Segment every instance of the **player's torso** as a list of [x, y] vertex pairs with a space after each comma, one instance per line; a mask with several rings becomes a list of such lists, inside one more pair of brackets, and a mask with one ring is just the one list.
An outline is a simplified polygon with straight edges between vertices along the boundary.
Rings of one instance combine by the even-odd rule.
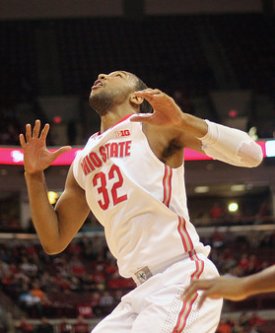
[[130, 194], [133, 188], [147, 192], [152, 198], [161, 202], [179, 214], [186, 214], [184, 207], [186, 199], [184, 183], [184, 172], [183, 165], [175, 169], [171, 168], [163, 163], [154, 155], [144, 134], [140, 123], [134, 123], [127, 118], [102, 134], [98, 133], [92, 136], [82, 152], [79, 161], [81, 167], [79, 169], [77, 179], [81, 186], [85, 189], [89, 205], [101, 223], [105, 226], [109, 219], [115, 214], [122, 214], [122, 211], [127, 208]]
[[[105, 229], [106, 238], [111, 251], [119, 261], [127, 262], [133, 259], [144, 258], [148, 255], [153, 256], [154, 251], [170, 252], [169, 256], [184, 250], [178, 230], [178, 216], [182, 216], [185, 220], [189, 220], [186, 204], [186, 198], [184, 182], [184, 170], [183, 165], [175, 169], [168, 167], [157, 158], [151, 150], [147, 139], [142, 130], [142, 124], [132, 122], [127, 118], [103, 133], [92, 136], [82, 152], [76, 158], [74, 165], [74, 174], [79, 184], [85, 189], [87, 201], [92, 211]], [[197, 239], [196, 232], [192, 230], [195, 239]]]

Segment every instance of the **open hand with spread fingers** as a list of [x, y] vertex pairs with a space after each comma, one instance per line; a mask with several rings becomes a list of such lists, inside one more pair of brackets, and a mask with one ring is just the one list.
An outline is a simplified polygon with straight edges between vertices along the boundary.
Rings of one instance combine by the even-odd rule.
[[24, 156], [24, 163], [25, 171], [30, 174], [34, 174], [42, 171], [49, 167], [52, 162], [60, 155], [65, 152], [70, 150], [72, 148], [69, 146], [64, 146], [53, 152], [49, 151], [46, 146], [46, 139], [49, 131], [50, 125], [46, 124], [41, 130], [41, 120], [36, 120], [33, 127], [29, 124], [26, 125], [25, 135], [20, 133], [19, 138], [20, 144], [23, 150]]
[[182, 122], [184, 113], [181, 110], [172, 97], [161, 91], [157, 89], [151, 89], [149, 88], [144, 90], [135, 92], [136, 96], [141, 97], [148, 101], [151, 105], [153, 109], [153, 113], [138, 113], [131, 117], [131, 121], [148, 123], [152, 125], [170, 127], [180, 127]]
[[207, 298], [216, 299], [222, 298], [227, 299], [233, 301], [237, 301], [245, 299], [247, 296], [243, 282], [243, 278], [231, 277], [219, 277], [213, 279], [193, 280], [189, 286], [185, 290], [182, 297], [184, 301], [190, 301], [194, 295], [197, 291], [202, 290], [203, 292], [200, 298], [199, 303], [200, 308]]

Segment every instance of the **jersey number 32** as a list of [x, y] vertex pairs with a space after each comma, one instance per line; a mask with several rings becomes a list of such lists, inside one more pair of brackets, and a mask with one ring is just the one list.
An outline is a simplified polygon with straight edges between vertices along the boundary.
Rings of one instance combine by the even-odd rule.
[[[98, 172], [93, 178], [93, 186], [96, 187], [98, 194], [102, 197], [98, 201], [99, 206], [104, 210], [108, 209], [111, 202], [114, 206], [121, 202], [127, 200], [127, 194], [121, 195], [118, 194], [118, 190], [122, 187], [123, 183], [123, 178], [120, 170], [118, 166], [113, 164], [110, 169], [108, 173]], [[113, 180], [113, 184], [110, 189], [107, 182]]]

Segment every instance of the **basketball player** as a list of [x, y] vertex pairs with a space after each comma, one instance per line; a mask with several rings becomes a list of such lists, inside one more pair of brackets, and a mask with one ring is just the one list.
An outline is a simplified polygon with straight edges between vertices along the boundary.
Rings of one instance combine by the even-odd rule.
[[199, 306], [200, 308], [206, 299], [206, 298], [210, 298], [215, 299], [222, 298], [233, 301], [240, 301], [245, 299], [253, 295], [270, 292], [275, 292], [275, 265], [267, 268], [260, 272], [246, 277], [220, 277], [212, 279], [193, 280], [188, 288], [184, 292], [183, 297], [185, 301], [191, 300], [193, 295], [199, 290], [205, 290], [199, 300]]
[[221, 300], [207, 300], [205, 309], [198, 309], [198, 294], [194, 295], [190, 302], [181, 301], [181, 294], [193, 279], [218, 277], [218, 273], [213, 263], [207, 258], [210, 248], [201, 243], [194, 227], [189, 220], [184, 182], [183, 148], [188, 147], [205, 153], [214, 158], [237, 166], [250, 167], [257, 167], [262, 162], [262, 153], [260, 148], [246, 133], [186, 114], [179, 107], [171, 97], [157, 89], [148, 89], [144, 83], [133, 74], [123, 71], [116, 71], [109, 74], [100, 74], [92, 86], [89, 101], [92, 108], [99, 114], [101, 121], [100, 131], [91, 136], [83, 150], [77, 155], [68, 173], [64, 191], [53, 210], [47, 199], [47, 189], [43, 172], [55, 158], [71, 148], [66, 146], [52, 153], [47, 150], [45, 141], [49, 130], [48, 123], [41, 129], [40, 120], [36, 121], [34, 127], [27, 123], [25, 135], [20, 134], [20, 142], [24, 152], [25, 176], [32, 213], [33, 222], [43, 247], [48, 254], [55, 254], [64, 250], [83, 224], [90, 210], [104, 227], [106, 239], [111, 252], [116, 257], [120, 274], [127, 278], [132, 277], [138, 286], [123, 298], [120, 303], [109, 316], [102, 320], [92, 332], [97, 333], [129, 332], [136, 333], [194, 332], [209, 333], [214, 332], [219, 321], [222, 304]]

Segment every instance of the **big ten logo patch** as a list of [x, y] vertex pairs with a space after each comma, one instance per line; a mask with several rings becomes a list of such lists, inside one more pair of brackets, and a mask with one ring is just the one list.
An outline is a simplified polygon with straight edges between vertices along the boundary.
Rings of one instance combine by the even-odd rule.
[[126, 129], [124, 130], [115, 131], [114, 136], [114, 137], [118, 138], [116, 137], [125, 137], [130, 136], [131, 132], [130, 134], [130, 130]]

